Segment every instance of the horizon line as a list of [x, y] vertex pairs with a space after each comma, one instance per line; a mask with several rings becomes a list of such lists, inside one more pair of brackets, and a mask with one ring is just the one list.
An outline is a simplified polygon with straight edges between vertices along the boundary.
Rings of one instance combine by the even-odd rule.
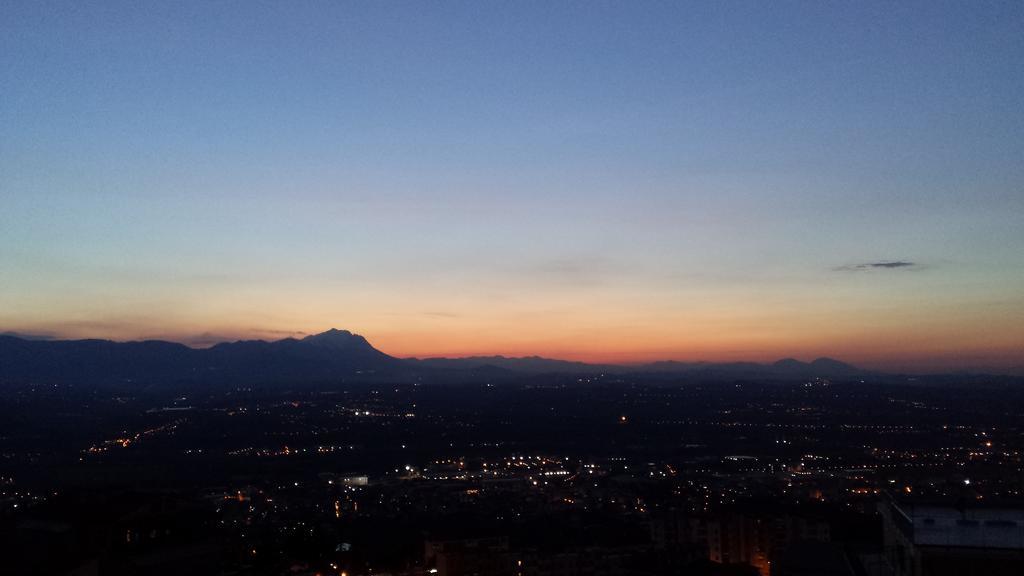
[[[258, 342], [271, 343], [289, 340], [301, 341], [305, 338], [335, 332], [344, 332], [363, 339], [376, 350], [399, 360], [425, 361], [430, 360], [462, 360], [492, 358], [502, 358], [510, 360], [523, 360], [536, 359], [578, 364], [589, 366], [638, 367], [661, 363], [672, 363], [694, 365], [754, 364], [760, 366], [770, 366], [775, 363], [792, 359], [807, 365], [818, 360], [829, 360], [843, 363], [859, 370], [891, 375], [923, 376], [934, 375], [955, 375], [959, 374], [1018, 377], [1024, 375], [1024, 366], [1013, 366], [1005, 368], [988, 368], [976, 367], [917, 369], [872, 367], [872, 362], [865, 363], [842, 360], [831, 355], [818, 355], [808, 360], [802, 360], [800, 355], [785, 355], [772, 359], [757, 360], [749, 359], [730, 359], [716, 360], [663, 357], [652, 359], [622, 360], [614, 361], [585, 360], [531, 353], [520, 355], [508, 355], [502, 352], [434, 353], [414, 355], [394, 355], [378, 348], [361, 334], [346, 329], [330, 328], [321, 332], [309, 333], [298, 331], [280, 331], [291, 335], [276, 339], [254, 338], [225, 339], [202, 344], [159, 336], [122, 339], [106, 337], [67, 337], [52, 333], [36, 333], [13, 330], [0, 331], [0, 337], [11, 337], [26, 341], [47, 342], [100, 341], [122, 344], [160, 342], [179, 345], [194, 350], [206, 350], [221, 344], [230, 344], [244, 342]], [[903, 360], [907, 364], [913, 364], [908, 360]], [[888, 364], [898, 365], [899, 361]]]

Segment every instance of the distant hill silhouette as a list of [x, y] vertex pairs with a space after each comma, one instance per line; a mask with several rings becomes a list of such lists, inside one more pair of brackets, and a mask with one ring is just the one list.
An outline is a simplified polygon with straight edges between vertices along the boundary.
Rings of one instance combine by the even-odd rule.
[[332, 330], [299, 340], [290, 338], [271, 342], [257, 340], [222, 343], [206, 349], [194, 349], [181, 344], [161, 341], [117, 342], [102, 340], [30, 340], [9, 336], [0, 336], [0, 379], [11, 381], [78, 382], [107, 381], [265, 383], [278, 382], [322, 381], [348, 378], [397, 377], [410, 371], [407, 363], [376, 350], [361, 336], [346, 331]]
[[584, 373], [601, 372], [618, 373], [629, 371], [625, 366], [591, 364], [580, 362], [551, 359], [538, 356], [520, 357], [478, 356], [459, 358], [444, 358], [408, 359], [415, 365], [437, 369], [454, 370], [476, 369], [490, 366], [516, 372], [540, 374], [545, 373]]
[[638, 371], [648, 372], [686, 374], [713, 379], [773, 378], [784, 379], [809, 378], [853, 378], [870, 375], [872, 373], [840, 361], [828, 358], [820, 358], [808, 363], [790, 358], [786, 358], [770, 364], [762, 364], [750, 362], [714, 363], [701, 362], [697, 363], [658, 362], [637, 366]]
[[409, 359], [414, 365], [445, 370], [465, 370], [490, 366], [514, 372], [536, 374], [569, 374], [573, 373], [638, 374], [686, 374], [710, 377], [743, 377], [758, 378], [771, 377], [788, 378], [821, 377], [825, 378], [854, 377], [868, 372], [834, 359], [820, 358], [809, 363], [791, 359], [784, 359], [768, 365], [750, 362], [723, 363], [662, 361], [636, 365], [593, 364], [538, 357], [473, 356], [462, 358], [441, 358]]
[[458, 358], [398, 359], [376, 349], [363, 337], [345, 330], [333, 329], [300, 339], [288, 338], [276, 341], [251, 340], [221, 343], [205, 349], [191, 348], [182, 344], [162, 341], [116, 342], [105, 340], [67, 340], [31, 339], [10, 335], [0, 335], [0, 382], [133, 382], [150, 383], [175, 382], [215, 383], [291, 383], [372, 380], [469, 381], [506, 379], [522, 375], [553, 374], [587, 374], [684, 375], [702, 379], [813, 378], [856, 378], [870, 373], [834, 359], [820, 358], [808, 363], [789, 358], [768, 364], [746, 362], [724, 363], [690, 363], [667, 361], [636, 365], [591, 364], [532, 356], [517, 358], [494, 356]]

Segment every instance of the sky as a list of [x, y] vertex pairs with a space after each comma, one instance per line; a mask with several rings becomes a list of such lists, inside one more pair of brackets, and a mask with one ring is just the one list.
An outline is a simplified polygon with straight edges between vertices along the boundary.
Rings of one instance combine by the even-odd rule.
[[361, 333], [381, 350], [397, 356], [538, 355], [593, 361], [718, 360], [836, 357], [868, 367], [917, 371], [1022, 369], [1024, 360], [1024, 2], [54, 2], [13, 0], [0, 3], [0, 330], [58, 338], [171, 339], [198, 346], [242, 338], [278, 339], [340, 327]]

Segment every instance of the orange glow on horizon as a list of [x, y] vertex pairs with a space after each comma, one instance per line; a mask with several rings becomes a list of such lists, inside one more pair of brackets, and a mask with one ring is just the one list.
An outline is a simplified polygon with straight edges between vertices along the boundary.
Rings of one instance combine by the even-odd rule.
[[70, 298], [58, 306], [19, 310], [19, 316], [0, 313], [0, 325], [4, 330], [62, 338], [103, 338], [117, 340], [163, 339], [201, 347], [234, 340], [299, 338], [335, 327], [361, 334], [376, 348], [395, 357], [539, 356], [582, 362], [624, 364], [669, 360], [684, 362], [769, 362], [788, 357], [809, 360], [825, 356], [867, 368], [897, 370], [1020, 369], [1024, 363], [1024, 322], [1015, 299], [999, 306], [955, 306], [953, 301], [915, 305], [911, 295], [878, 303], [873, 299], [810, 298], [804, 293], [782, 291], [780, 295], [756, 300], [741, 294], [696, 292], [681, 303], [658, 293], [645, 301], [614, 292], [553, 291], [536, 300], [519, 297], [495, 302], [431, 294], [422, 297], [433, 304], [425, 307], [419, 299], [387, 292], [349, 296], [342, 305], [316, 287], [307, 293], [265, 291], [257, 285], [251, 292], [209, 293], [196, 304], [163, 308], [163, 316], [152, 315], [149, 301], [125, 301], [121, 315], [94, 318], [81, 311], [88, 308]]
[[[362, 335], [376, 348], [397, 358], [461, 358], [477, 356], [540, 357], [589, 363], [626, 365], [668, 360], [682, 362], [772, 362], [781, 358], [792, 357], [807, 361], [820, 357], [830, 357], [866, 368], [913, 371], [917, 369], [954, 370], [985, 366], [1019, 370], [1021, 343], [1012, 338], [988, 338], [964, 347], [954, 339], [905, 331], [884, 334], [872, 333], [802, 336], [798, 333], [768, 334], [758, 337], [728, 333], [689, 335], [663, 330], [599, 330], [589, 334], [576, 331], [557, 332], [552, 329], [540, 331], [546, 336], [533, 338], [533, 334], [518, 334], [508, 331], [460, 330], [417, 331], [383, 330], [377, 333], [367, 330], [352, 330]], [[299, 338], [328, 329], [324, 328], [289, 333], [285, 331], [210, 329], [197, 338], [194, 332], [180, 330], [158, 333], [121, 330], [107, 332], [38, 330], [62, 338], [105, 338], [119, 341], [157, 339], [181, 342], [196, 348], [207, 347], [217, 342], [251, 339], [278, 340], [288, 337]]]

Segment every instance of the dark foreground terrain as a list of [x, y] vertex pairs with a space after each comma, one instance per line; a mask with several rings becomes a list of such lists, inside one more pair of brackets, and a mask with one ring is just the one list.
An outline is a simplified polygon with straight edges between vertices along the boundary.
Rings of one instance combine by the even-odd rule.
[[1001, 532], [1020, 554], [1024, 525], [1013, 519], [1024, 494], [1024, 388], [817, 380], [720, 382], [561, 374], [455, 385], [366, 383], [345, 385], [225, 387], [213, 391], [195, 387], [103, 387], [48, 384], [11, 386], [0, 399], [0, 536], [10, 574], [737, 574], [895, 574], [900, 560], [881, 511], [928, 502], [955, 510], [1003, 509]]

